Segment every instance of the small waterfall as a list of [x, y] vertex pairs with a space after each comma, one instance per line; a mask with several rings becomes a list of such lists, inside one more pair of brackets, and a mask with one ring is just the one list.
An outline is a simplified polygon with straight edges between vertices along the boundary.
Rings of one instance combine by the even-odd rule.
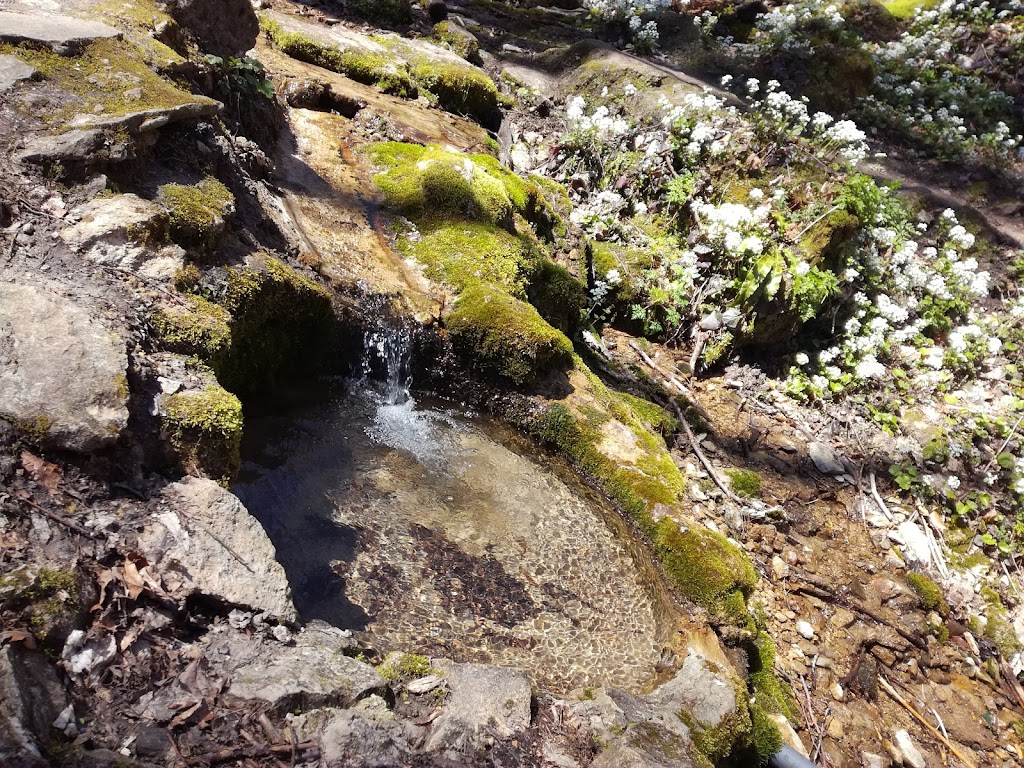
[[367, 333], [362, 363], [362, 371], [364, 379], [383, 377], [383, 385], [380, 392], [384, 405], [401, 405], [411, 400], [410, 389], [412, 374], [411, 366], [412, 338], [408, 327], [388, 322], [386, 318], [381, 318], [378, 326]]

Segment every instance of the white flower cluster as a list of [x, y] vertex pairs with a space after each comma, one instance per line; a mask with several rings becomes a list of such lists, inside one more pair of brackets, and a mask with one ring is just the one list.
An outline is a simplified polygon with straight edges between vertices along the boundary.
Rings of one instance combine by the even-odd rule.
[[617, 138], [630, 130], [630, 123], [626, 119], [611, 113], [607, 106], [602, 105], [597, 107], [589, 116], [586, 112], [586, 102], [583, 97], [575, 96], [568, 102], [566, 115], [572, 126], [573, 130], [586, 134], [589, 139], [607, 140]]
[[758, 29], [768, 35], [773, 44], [784, 50], [813, 53], [813, 48], [808, 39], [808, 35], [798, 34], [800, 30], [812, 24], [832, 29], [840, 28], [846, 22], [837, 5], [823, 3], [818, 0], [780, 6], [759, 17], [756, 25]]
[[605, 189], [598, 192], [594, 195], [583, 205], [574, 209], [569, 216], [571, 221], [599, 239], [604, 237], [617, 229], [619, 214], [626, 206], [627, 202], [623, 196], [614, 191]]
[[673, 0], [585, 0], [585, 4], [588, 9], [599, 17], [606, 19], [626, 18], [646, 14], [654, 14], [662, 11], [671, 6]]

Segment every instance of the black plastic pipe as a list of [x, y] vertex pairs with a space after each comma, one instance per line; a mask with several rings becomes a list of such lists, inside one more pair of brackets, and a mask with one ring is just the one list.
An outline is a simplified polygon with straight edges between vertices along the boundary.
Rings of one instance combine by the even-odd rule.
[[783, 745], [781, 749], [768, 761], [768, 765], [772, 768], [816, 768], [815, 764], [788, 745]]

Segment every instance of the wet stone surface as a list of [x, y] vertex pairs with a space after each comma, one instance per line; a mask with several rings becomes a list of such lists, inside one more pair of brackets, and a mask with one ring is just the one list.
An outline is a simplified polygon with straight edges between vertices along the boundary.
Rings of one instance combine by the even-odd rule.
[[651, 680], [664, 643], [671, 634], [674, 614], [649, 565], [631, 555], [622, 523], [583, 487], [556, 472], [505, 429], [487, 421], [414, 404], [382, 405], [374, 396], [363, 393], [318, 403], [297, 404], [286, 416], [261, 417], [258, 413], [247, 418], [247, 461], [235, 490], [268, 531], [290, 580], [302, 619], [320, 618], [347, 629], [382, 652], [399, 649], [470, 661], [521, 666], [543, 685], [555, 689], [604, 684], [638, 689]]

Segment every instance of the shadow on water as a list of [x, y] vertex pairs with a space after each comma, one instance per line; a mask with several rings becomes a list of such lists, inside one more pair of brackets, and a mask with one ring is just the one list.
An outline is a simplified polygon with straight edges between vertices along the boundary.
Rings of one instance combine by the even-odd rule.
[[346, 598], [345, 579], [332, 565], [353, 560], [359, 547], [359, 530], [335, 519], [335, 506], [325, 488], [342, 487], [355, 482], [353, 459], [345, 441], [324, 439], [317, 426], [323, 415], [325, 397], [339, 408], [345, 393], [342, 383], [331, 382], [326, 396], [322, 385], [294, 386], [279, 394], [274, 403], [257, 403], [248, 415], [242, 454], [247, 457], [234, 491], [267, 531], [292, 586], [297, 609], [304, 620], [320, 619], [340, 627], [363, 630], [369, 618], [363, 608]]

